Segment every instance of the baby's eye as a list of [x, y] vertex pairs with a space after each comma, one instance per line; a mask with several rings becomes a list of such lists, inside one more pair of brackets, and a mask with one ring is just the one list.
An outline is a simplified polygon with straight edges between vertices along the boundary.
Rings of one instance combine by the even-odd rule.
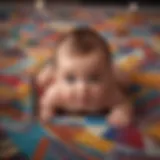
[[68, 75], [65, 77], [65, 81], [68, 81], [66, 82], [71, 84], [75, 82], [76, 81], [76, 77], [73, 75]]
[[100, 81], [100, 76], [96, 74], [95, 75], [91, 75], [88, 77], [88, 81], [91, 83], [96, 83]]

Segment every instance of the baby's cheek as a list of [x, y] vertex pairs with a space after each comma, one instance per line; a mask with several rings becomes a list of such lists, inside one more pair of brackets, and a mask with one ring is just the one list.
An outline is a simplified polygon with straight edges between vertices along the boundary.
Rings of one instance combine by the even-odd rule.
[[71, 102], [74, 98], [74, 94], [71, 94], [73, 93], [66, 90], [65, 90], [63, 91], [62, 92], [62, 96], [63, 102], [67, 104]]
[[94, 85], [92, 90], [93, 94], [95, 94], [96, 95], [101, 93], [103, 89], [103, 87], [99, 85], [95, 85], [95, 87]]
[[105, 93], [105, 91], [104, 87], [99, 86], [95, 86], [95, 88], [94, 86], [91, 93], [93, 100], [101, 100]]

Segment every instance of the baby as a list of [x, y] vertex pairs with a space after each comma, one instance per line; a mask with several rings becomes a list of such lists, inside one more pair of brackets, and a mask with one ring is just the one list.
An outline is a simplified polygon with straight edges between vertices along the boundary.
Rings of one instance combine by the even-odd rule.
[[113, 69], [113, 65], [110, 52], [109, 47], [106, 41], [95, 31], [89, 28], [78, 28], [71, 31], [61, 38], [57, 46], [55, 56], [53, 60], [53, 64], [48, 66], [42, 71], [38, 77], [38, 83], [46, 87], [46, 91], [42, 97], [40, 104], [40, 116], [43, 121], [49, 120], [58, 110], [62, 110], [71, 113], [75, 113], [98, 114], [104, 111], [109, 110], [110, 112], [108, 116], [106, 116], [108, 121], [113, 125], [118, 127], [123, 126], [130, 124], [132, 117], [132, 107], [130, 103], [125, 95], [120, 88], [118, 81], [115, 75]]

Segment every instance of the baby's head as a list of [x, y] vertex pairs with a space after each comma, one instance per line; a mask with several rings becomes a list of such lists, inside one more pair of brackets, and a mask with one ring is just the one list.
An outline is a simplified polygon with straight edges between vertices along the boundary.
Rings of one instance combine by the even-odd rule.
[[58, 43], [56, 50], [55, 57], [56, 81], [60, 84], [63, 89], [63, 93], [62, 94], [65, 102], [69, 105], [71, 104], [77, 107], [73, 109], [87, 109], [91, 110], [100, 105], [104, 97], [106, 86], [110, 85], [111, 79], [111, 56], [108, 44], [97, 32], [89, 28], [78, 28], [71, 31], [62, 37]]

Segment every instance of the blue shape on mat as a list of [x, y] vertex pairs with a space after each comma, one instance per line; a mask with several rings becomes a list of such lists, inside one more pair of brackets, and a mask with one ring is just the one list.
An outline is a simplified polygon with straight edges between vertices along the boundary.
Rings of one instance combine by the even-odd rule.
[[111, 128], [107, 129], [107, 130], [103, 135], [104, 138], [111, 140], [115, 140], [117, 136], [117, 131], [118, 133], [117, 129], [109, 127]]
[[141, 105], [150, 101], [160, 96], [160, 93], [155, 90], [156, 91], [153, 90], [151, 90], [147, 92], [144, 96], [138, 97], [135, 103], [135, 105]]
[[135, 28], [130, 31], [130, 35], [134, 37], [146, 37], [151, 35], [152, 34], [148, 31], [150, 30], [138, 28]]
[[69, 116], [56, 116], [52, 119], [51, 120], [50, 122], [57, 125], [57, 124], [60, 125], [58, 124], [62, 125], [61, 124], [65, 125], [69, 125], [73, 127], [85, 126], [84, 125], [83, 121], [84, 123], [83, 119], [81, 120], [77, 120], [76, 116], [75, 118], [73, 117], [71, 117], [71, 120]]
[[[15, 145], [16, 143], [17, 148], [20, 148], [22, 152], [27, 154], [29, 156], [32, 156], [40, 140], [44, 135], [45, 137], [45, 134], [42, 129], [40, 125], [35, 123], [31, 129], [32, 130], [30, 130], [23, 132], [19, 133], [8, 131], [8, 134], [11, 139], [12, 140]], [[32, 157], [28, 157], [30, 158]]]
[[17, 63], [15, 65], [9, 66], [9, 67], [4, 69], [1, 71], [0, 72], [2, 74], [17, 74], [21, 73], [28, 67], [34, 64], [35, 62], [35, 60], [31, 58], [27, 58], [22, 60], [21, 60]]
[[131, 85], [129, 89], [131, 92], [138, 92], [142, 89], [141, 86], [137, 85]]
[[36, 25], [34, 24], [26, 24], [28, 25], [24, 24], [26, 25], [21, 25], [21, 29], [29, 32], [32, 32], [36, 30]]
[[88, 116], [84, 118], [85, 125], [105, 125], [106, 123], [105, 117], [103, 116]]
[[132, 51], [135, 49], [131, 47], [120, 47], [119, 50], [120, 53], [124, 55], [126, 55], [132, 53]]

